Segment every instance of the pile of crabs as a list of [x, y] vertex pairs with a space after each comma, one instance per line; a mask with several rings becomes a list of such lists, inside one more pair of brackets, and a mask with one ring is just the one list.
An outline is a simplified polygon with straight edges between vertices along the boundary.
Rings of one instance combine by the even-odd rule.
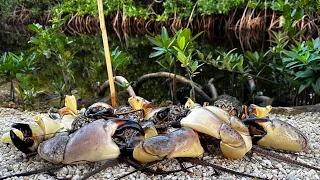
[[52, 163], [73, 164], [93, 162], [126, 156], [137, 163], [142, 164], [173, 158], [188, 158], [201, 159], [206, 149], [203, 142], [211, 138], [217, 141], [223, 156], [230, 159], [240, 159], [256, 145], [292, 152], [300, 152], [305, 150], [307, 146], [307, 138], [299, 130], [287, 123], [276, 119], [269, 119], [267, 116], [272, 107], [259, 107], [252, 104], [237, 116], [231, 111], [215, 106], [197, 104], [190, 100], [183, 106], [154, 107], [152, 103], [138, 96], [128, 98], [130, 106], [116, 109], [105, 103], [100, 102], [92, 105], [86, 109], [77, 110], [77, 104], [74, 96], [66, 96], [65, 107], [59, 110], [57, 114], [40, 114], [34, 117], [35, 123], [14, 123], [11, 130], [2, 136], [2, 143], [13, 143], [17, 149], [28, 155], [33, 154], [38, 154], [44, 159]]

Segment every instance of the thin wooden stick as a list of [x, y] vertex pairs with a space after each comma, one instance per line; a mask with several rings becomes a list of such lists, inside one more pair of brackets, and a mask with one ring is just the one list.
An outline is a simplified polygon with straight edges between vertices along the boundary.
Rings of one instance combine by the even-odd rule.
[[105, 24], [103, 9], [103, 5], [102, 0], [98, 0], [98, 8], [99, 14], [100, 26], [102, 33], [103, 42], [105, 54], [106, 64], [107, 68], [111, 94], [110, 93], [111, 98], [111, 102], [113, 107], [117, 106], [116, 105], [116, 96], [114, 83], [113, 76], [112, 66], [110, 56], [108, 41], [106, 29]]

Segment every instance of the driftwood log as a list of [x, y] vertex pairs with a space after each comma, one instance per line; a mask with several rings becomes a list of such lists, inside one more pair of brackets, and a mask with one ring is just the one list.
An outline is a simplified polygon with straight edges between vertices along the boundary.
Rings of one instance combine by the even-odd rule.
[[[141, 76], [133, 85], [134, 90], [138, 95], [139, 90], [144, 82], [145, 82], [150, 79], [157, 78], [169, 78], [173, 79], [174, 78], [174, 74], [173, 73], [163, 72], [155, 72], [157, 73], [152, 73]], [[213, 102], [213, 99], [211, 98], [203, 91], [201, 86], [195, 83], [195, 91], [200, 95], [207, 101], [209, 102]], [[188, 79], [180, 75], [176, 75], [176, 81], [187, 85], [191, 85], [191, 81]]]
[[[129, 94], [131, 96], [135, 96], [139, 94], [139, 89], [141, 88], [142, 84], [151, 79], [156, 78], [168, 78], [173, 79], [175, 75], [173, 73], [163, 72], [155, 72], [157, 73], [152, 73], [141, 76], [136, 82], [134, 82], [132, 86], [131, 86], [125, 78], [121, 76], [115, 76], [114, 78], [115, 82], [129, 84], [129, 85], [126, 90]], [[213, 84], [213, 79], [209, 81], [208, 85], [211, 97], [202, 90], [202, 86], [194, 82], [195, 86], [195, 90], [200, 96], [204, 98], [204, 100], [210, 103], [214, 102], [217, 98], [217, 92]], [[188, 79], [180, 75], [176, 75], [176, 78], [177, 82], [183, 83], [183, 84], [191, 86], [192, 82]], [[109, 86], [109, 81], [106, 81], [100, 88], [99, 92], [97, 94], [99, 97], [104, 96], [105, 93]]]
[[[126, 89], [126, 90], [130, 96], [136, 96], [135, 92], [132, 87], [129, 83], [124, 77], [120, 76], [116, 76], [113, 78], [115, 82], [117, 82], [121, 84], [126, 84], [129, 86]], [[103, 97], [106, 91], [109, 87], [109, 80], [107, 80], [100, 88], [99, 92], [96, 94], [101, 97], [102, 95]]]

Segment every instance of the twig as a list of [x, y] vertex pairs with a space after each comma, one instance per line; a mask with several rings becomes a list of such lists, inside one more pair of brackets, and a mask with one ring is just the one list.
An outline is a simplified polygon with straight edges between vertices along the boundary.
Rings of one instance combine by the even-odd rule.
[[49, 167], [47, 167], [42, 169], [31, 171], [21, 173], [9, 175], [10, 176], [0, 177], [0, 180], [1, 180], [13, 177], [26, 176], [27, 176], [40, 173], [42, 172], [46, 172], [52, 170], [56, 170], [61, 168], [67, 165], [62, 164], [60, 165]]
[[114, 159], [106, 161], [103, 165], [96, 169], [92, 171], [85, 174], [84, 175], [80, 180], [84, 180], [94, 175], [107, 168], [113, 166], [117, 166], [115, 165], [119, 164], [119, 160], [117, 159]]
[[188, 22], [186, 28], [188, 28], [190, 23], [191, 21], [192, 23], [192, 17], [196, 7], [198, 3], [198, 0], [194, 5], [191, 13], [189, 17]]
[[312, 169], [318, 171], [320, 171], [320, 168], [319, 168], [303, 163], [293, 160], [293, 159], [282, 156], [279, 154], [263, 149], [256, 145], [253, 145], [252, 149], [251, 150], [259, 154], [266, 155], [273, 158], [286, 162], [292, 164], [301, 166], [307, 168]]
[[199, 159], [193, 158], [182, 158], [185, 160], [191, 163], [192, 163], [205, 166], [209, 166], [217, 170], [223, 171], [228, 173], [237, 175], [242, 176], [254, 178], [264, 179], [266, 178], [262, 178], [247, 174], [239, 172], [229, 169], [219, 166], [210, 163]]
[[[128, 88], [127, 86], [126, 90], [129, 94], [131, 97], [136, 96], [136, 95], [132, 87], [129, 83], [124, 77], [120, 76], [115, 76], [113, 79], [114, 81], [119, 83], [122, 84], [123, 84], [123, 83], [128, 85]], [[99, 96], [103, 96], [105, 93], [107, 89], [107, 87], [108, 89], [110, 85], [109, 81], [110, 82], [108, 79], [107, 81], [103, 83], [103, 84], [100, 88], [99, 92], [96, 94]]]

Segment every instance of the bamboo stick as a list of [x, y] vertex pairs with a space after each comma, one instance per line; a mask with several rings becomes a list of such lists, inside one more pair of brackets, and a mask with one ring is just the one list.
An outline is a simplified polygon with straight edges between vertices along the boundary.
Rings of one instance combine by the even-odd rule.
[[114, 82], [113, 77], [112, 66], [110, 57], [110, 53], [109, 48], [107, 34], [104, 17], [103, 9], [103, 5], [102, 0], [98, 0], [98, 6], [99, 16], [100, 26], [102, 33], [103, 42], [105, 55], [107, 69], [108, 73], [108, 77], [110, 85], [111, 99], [112, 106], [115, 107], [116, 105], [116, 96]]

